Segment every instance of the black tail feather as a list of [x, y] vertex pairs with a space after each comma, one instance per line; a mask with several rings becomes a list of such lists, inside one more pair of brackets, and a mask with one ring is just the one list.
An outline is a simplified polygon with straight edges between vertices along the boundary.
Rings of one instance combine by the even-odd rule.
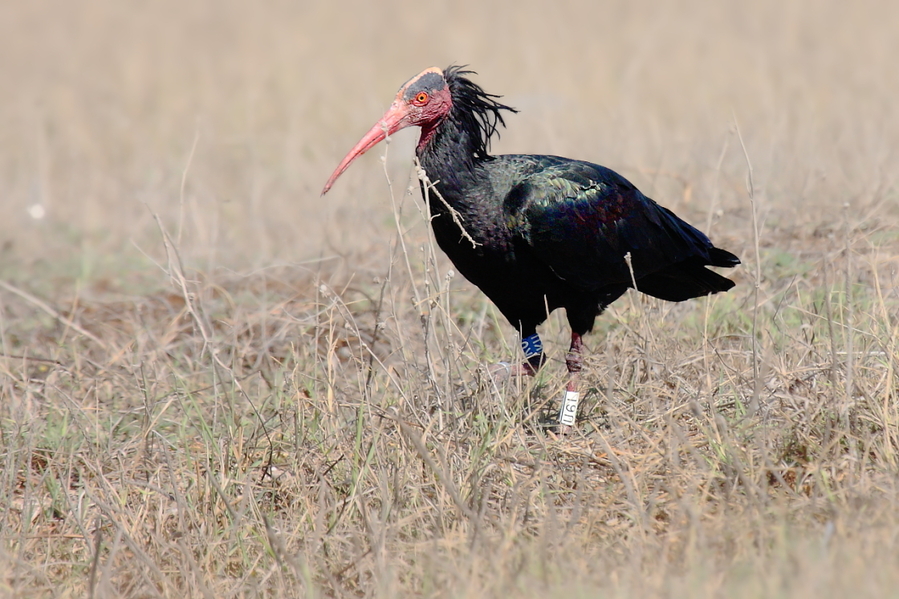
[[[735, 286], [734, 282], [706, 268], [703, 264], [695, 262], [682, 262], [662, 270], [641, 278], [636, 281], [638, 291], [663, 300], [677, 302], [729, 290]], [[721, 255], [712, 255], [714, 266], [732, 266], [740, 263], [737, 257], [723, 250], [714, 249]]]
[[713, 266], [722, 267], [733, 267], [741, 264], [740, 259], [735, 255], [725, 250], [715, 247], [713, 247], [708, 250], [710, 260], [709, 264]]

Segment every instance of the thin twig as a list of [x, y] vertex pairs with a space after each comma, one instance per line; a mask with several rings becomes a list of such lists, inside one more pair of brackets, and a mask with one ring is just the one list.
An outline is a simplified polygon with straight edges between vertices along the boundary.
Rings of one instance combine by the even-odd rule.
[[177, 238], [176, 243], [180, 245], [182, 237], [184, 218], [184, 202], [186, 183], [187, 178], [199, 139], [199, 130], [196, 130], [191, 149], [186, 162], [182, 175], [179, 193], [179, 221]]
[[760, 271], [761, 267], [758, 219], [754, 185], [753, 170], [746, 146], [742, 137], [735, 113], [733, 117], [736, 131], [748, 169], [746, 186], [750, 202], [753, 228], [753, 237], [755, 256], [755, 273], [753, 302], [754, 306], [752, 322], [752, 357], [754, 381], [752, 401], [750, 405], [750, 412], [754, 412], [759, 408], [760, 396], [760, 370], [757, 333], [758, 315], [759, 309]]
[[[467, 232], [463, 224], [459, 212], [448, 203], [436, 187], [439, 181], [431, 181], [426, 172], [421, 165], [416, 156], [415, 165], [418, 178], [423, 183], [424, 189], [428, 192], [433, 191], [449, 212], [454, 222], [459, 228], [463, 237], [471, 243], [474, 249], [481, 244], [475, 241], [471, 235]], [[427, 192], [425, 195], [425, 203], [429, 205], [427, 196]]]
[[846, 320], [845, 333], [846, 360], [845, 369], [845, 387], [847, 398], [850, 402], [854, 394], [853, 383], [853, 334], [852, 330], [853, 316], [852, 285], [852, 264], [849, 216], [849, 203], [843, 205], [844, 229], [844, 249], [846, 262], [845, 283]]

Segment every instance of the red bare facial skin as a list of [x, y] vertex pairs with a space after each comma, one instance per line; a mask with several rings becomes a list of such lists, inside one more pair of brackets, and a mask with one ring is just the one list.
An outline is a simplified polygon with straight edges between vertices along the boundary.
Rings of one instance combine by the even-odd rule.
[[320, 195], [325, 195], [339, 177], [350, 165], [357, 158], [386, 138], [400, 130], [410, 126], [421, 126], [422, 136], [419, 142], [419, 148], [432, 136], [437, 126], [449, 112], [452, 107], [451, 93], [445, 82], [441, 68], [432, 67], [424, 71], [405, 84], [398, 92], [395, 99], [388, 110], [382, 117], [347, 154], [329, 178]]

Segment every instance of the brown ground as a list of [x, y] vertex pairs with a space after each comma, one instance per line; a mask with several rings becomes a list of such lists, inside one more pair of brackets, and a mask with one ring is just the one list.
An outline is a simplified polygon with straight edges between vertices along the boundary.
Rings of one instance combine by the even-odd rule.
[[[514, 3], [284, 2], [6, 2], [0, 9], [0, 436], [0, 597], [432, 596], [437, 597], [885, 597], [899, 594], [899, 77], [899, 4], [882, 2], [698, 2]], [[495, 151], [562, 154], [610, 165], [743, 259], [732, 293], [675, 305], [629, 295], [602, 317], [588, 343], [586, 389], [577, 435], [559, 441], [542, 429], [564, 386], [565, 321], [555, 316], [542, 332], [553, 360], [538, 379], [497, 385], [485, 374], [487, 364], [518, 358], [515, 333], [433, 246], [409, 181], [414, 132], [406, 134], [359, 161], [323, 200], [318, 192], [339, 159], [382, 113], [400, 84], [425, 66], [470, 63], [484, 87], [518, 108]]]

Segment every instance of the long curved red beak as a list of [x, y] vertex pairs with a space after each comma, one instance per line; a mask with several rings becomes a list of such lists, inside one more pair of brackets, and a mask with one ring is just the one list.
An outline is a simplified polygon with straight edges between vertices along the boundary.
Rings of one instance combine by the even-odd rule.
[[350, 165], [356, 159], [388, 136], [393, 134], [409, 124], [402, 122], [407, 115], [406, 106], [398, 99], [391, 106], [384, 115], [347, 154], [329, 178], [320, 195], [325, 195], [339, 177]]

